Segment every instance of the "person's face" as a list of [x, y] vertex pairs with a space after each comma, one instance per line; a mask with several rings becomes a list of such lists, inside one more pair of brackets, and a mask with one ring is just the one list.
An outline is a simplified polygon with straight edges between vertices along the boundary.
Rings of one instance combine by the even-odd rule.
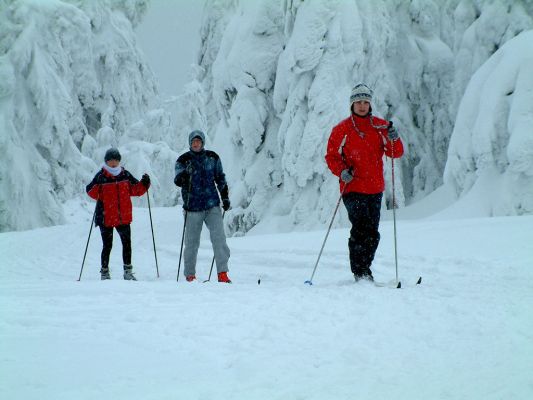
[[112, 159], [112, 160], [107, 161], [106, 164], [111, 168], [115, 168], [119, 166], [120, 165], [120, 161]]
[[202, 148], [203, 144], [202, 140], [198, 138], [194, 138], [191, 143], [191, 149], [196, 152], [199, 152]]
[[364, 116], [368, 114], [369, 112], [370, 107], [370, 103], [369, 102], [365, 100], [361, 100], [353, 103], [353, 109], [354, 113], [360, 116]]

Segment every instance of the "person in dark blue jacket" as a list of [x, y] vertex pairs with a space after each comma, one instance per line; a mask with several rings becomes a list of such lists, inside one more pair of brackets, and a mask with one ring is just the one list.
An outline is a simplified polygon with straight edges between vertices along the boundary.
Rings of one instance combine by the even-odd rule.
[[187, 281], [191, 282], [196, 279], [195, 275], [197, 255], [199, 247], [201, 231], [204, 221], [209, 231], [216, 262], [219, 282], [232, 283], [227, 274], [230, 251], [227, 245], [220, 205], [222, 199], [222, 207], [226, 212], [230, 207], [229, 192], [220, 158], [215, 152], [204, 149], [205, 137], [203, 132], [196, 130], [189, 134], [189, 142], [190, 150], [179, 157], [176, 162], [174, 183], [181, 188], [184, 212], [186, 212], [184, 262], [184, 273]]

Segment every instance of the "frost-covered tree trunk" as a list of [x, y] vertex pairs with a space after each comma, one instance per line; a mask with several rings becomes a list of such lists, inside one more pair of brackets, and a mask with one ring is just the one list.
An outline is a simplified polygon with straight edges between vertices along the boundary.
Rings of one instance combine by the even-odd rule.
[[62, 202], [85, 193], [84, 189], [103, 161], [104, 151], [111, 146], [120, 146], [125, 166], [138, 176], [142, 172], [158, 172], [153, 179], [155, 186], [165, 190], [158, 191], [157, 200], [164, 204], [174, 204], [176, 191], [172, 189], [172, 166], [176, 155], [161, 141], [170, 138], [170, 120], [168, 114], [160, 109], [154, 78], [136, 45], [133, 28], [146, 8], [146, 1], [31, 1], [0, 1], [0, 123], [2, 127], [0, 138], [0, 184], [0, 231], [29, 228], [60, 223], [63, 219]]
[[[198, 79], [206, 100], [204, 107], [209, 135], [226, 160], [234, 209], [229, 213], [228, 224], [232, 232], [246, 232], [258, 224], [289, 228], [296, 225], [303, 228], [326, 222], [339, 195], [337, 180], [327, 169], [324, 160], [325, 146], [332, 127], [349, 113], [348, 97], [351, 86], [364, 81], [375, 89], [374, 114], [394, 121], [406, 145], [406, 155], [396, 163], [397, 197], [400, 205], [412, 202], [426, 195], [442, 184], [449, 143], [459, 103], [471, 75], [504, 43], [531, 25], [531, 6], [513, 1], [450, 0], [446, 1], [386, 1], [260, 0], [252, 2], [232, 0], [210, 0], [205, 9], [199, 65], [203, 73]], [[391, 204], [391, 165], [389, 161], [384, 164], [387, 183], [385, 204]]]

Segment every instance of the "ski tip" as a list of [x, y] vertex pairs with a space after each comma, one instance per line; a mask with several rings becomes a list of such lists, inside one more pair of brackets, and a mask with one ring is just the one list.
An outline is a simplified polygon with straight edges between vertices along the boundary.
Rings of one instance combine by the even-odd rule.
[[422, 283], [422, 277], [420, 276], [417, 281], [416, 284], [418, 285]]
[[308, 280], [303, 283], [311, 286], [312, 285], [313, 285], [311, 281], [309, 280]]
[[401, 281], [398, 281], [396, 288], [399, 289], [401, 288]]

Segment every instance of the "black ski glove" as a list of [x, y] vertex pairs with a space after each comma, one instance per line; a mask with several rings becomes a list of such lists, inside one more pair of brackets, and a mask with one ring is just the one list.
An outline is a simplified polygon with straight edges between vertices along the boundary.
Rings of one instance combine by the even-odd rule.
[[147, 188], [149, 188], [151, 181], [149, 175], [145, 173], [146, 174], [143, 174], [141, 179], [140, 182]]
[[228, 211], [230, 209], [231, 205], [230, 200], [226, 198], [222, 199], [222, 201], [223, 204], [222, 207], [224, 211]]
[[175, 176], [174, 182], [176, 186], [181, 187], [186, 187], [189, 183], [190, 179], [190, 175], [186, 172], [185, 171]]
[[229, 194], [229, 189], [227, 185], [226, 185], [220, 189], [220, 193], [222, 201], [224, 211], [228, 211], [230, 209], [231, 203], [230, 205]]
[[393, 126], [393, 122], [391, 121], [389, 122], [388, 131], [388, 139], [392, 141], [396, 141], [399, 137], [399, 134], [395, 127]]

